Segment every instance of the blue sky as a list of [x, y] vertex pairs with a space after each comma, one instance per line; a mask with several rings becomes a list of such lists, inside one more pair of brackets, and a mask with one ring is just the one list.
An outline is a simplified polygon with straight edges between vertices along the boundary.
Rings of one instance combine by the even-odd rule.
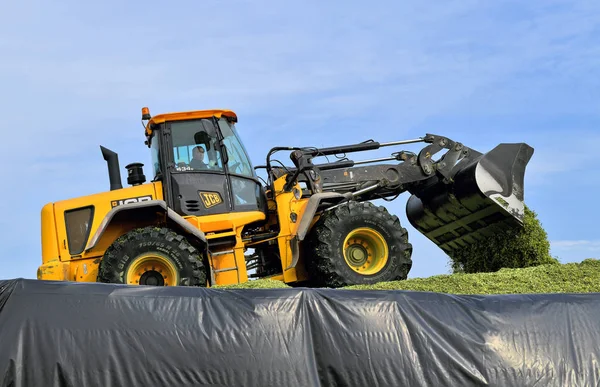
[[[239, 129], [255, 164], [262, 164], [270, 147], [282, 145], [329, 146], [373, 139], [382, 142], [420, 137], [429, 132], [445, 135], [483, 152], [502, 142], [526, 142], [536, 149], [525, 176], [525, 202], [536, 211], [552, 243], [552, 253], [565, 263], [600, 256], [600, 240], [596, 225], [600, 210], [594, 199], [600, 187], [600, 168], [596, 163], [600, 131], [600, 3], [596, 1], [543, 1], [347, 2], [208, 1], [150, 2], [109, 0], [102, 2], [9, 0], [0, 3], [3, 22], [0, 26], [0, 108], [3, 139], [0, 145], [4, 181], [0, 203], [0, 278], [34, 278], [41, 260], [39, 212], [45, 203], [109, 189], [106, 167], [98, 146], [103, 145], [119, 153], [121, 167], [138, 160], [149, 166], [149, 150], [145, 147], [140, 118], [141, 106], [149, 106], [152, 113], [209, 108], [230, 108], [240, 116]], [[445, 254], [408, 225], [405, 214], [406, 194], [386, 206], [405, 223], [414, 246], [412, 278], [450, 272]]]

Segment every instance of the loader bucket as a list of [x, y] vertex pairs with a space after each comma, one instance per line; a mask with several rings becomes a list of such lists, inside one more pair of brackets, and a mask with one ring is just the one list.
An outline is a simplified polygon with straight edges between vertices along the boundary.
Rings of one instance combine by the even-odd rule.
[[522, 227], [524, 215], [524, 180], [525, 168], [533, 154], [533, 148], [523, 143], [501, 144], [485, 154], [474, 151], [454, 167], [452, 181], [448, 184], [436, 178], [426, 186], [411, 190], [412, 195], [407, 202], [407, 216], [412, 225], [434, 243], [448, 254], [473, 244], [491, 235], [518, 227]]

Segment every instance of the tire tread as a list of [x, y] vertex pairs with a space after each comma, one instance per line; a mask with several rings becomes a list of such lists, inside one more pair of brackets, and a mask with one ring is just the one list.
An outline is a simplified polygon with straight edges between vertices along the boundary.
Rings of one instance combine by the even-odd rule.
[[205, 264], [201, 258], [199, 251], [192, 245], [181, 235], [167, 227], [147, 226], [148, 227], [137, 228], [117, 238], [105, 252], [98, 269], [97, 281], [105, 283], [123, 283], [120, 276], [123, 269], [118, 268], [118, 263], [121, 258], [123, 253], [127, 253], [130, 248], [140, 241], [157, 240], [161, 240], [174, 246], [181, 252], [188, 270], [191, 274], [191, 283], [183, 284], [186, 286], [205, 286], [207, 277]]
[[[409, 242], [407, 229], [402, 227], [398, 216], [390, 214], [384, 206], [376, 206], [370, 202], [362, 202], [350, 201], [323, 215], [315, 225], [307, 240], [309, 248], [306, 257], [306, 265], [313, 283], [318, 286], [334, 287], [334, 288], [357, 284], [368, 284], [385, 281], [405, 280], [412, 266], [412, 246]], [[389, 256], [391, 261], [383, 274], [378, 274], [369, 278], [364, 277], [360, 280], [353, 280], [344, 273], [343, 266], [345, 262], [341, 251], [336, 251], [335, 241], [342, 237], [339, 229], [345, 227], [352, 217], [368, 217], [377, 219], [379, 224], [387, 230], [392, 236], [388, 242]]]

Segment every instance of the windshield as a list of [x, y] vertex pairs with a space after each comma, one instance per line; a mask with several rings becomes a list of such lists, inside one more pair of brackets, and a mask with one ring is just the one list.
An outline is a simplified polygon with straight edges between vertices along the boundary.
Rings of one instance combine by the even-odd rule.
[[219, 126], [224, 138], [223, 142], [226, 146], [229, 159], [228, 162], [229, 173], [237, 174], [254, 177], [255, 175], [253, 167], [249, 159], [245, 148], [240, 140], [233, 122], [229, 123], [224, 118], [219, 121]]
[[[217, 132], [212, 119], [199, 119], [201, 120], [171, 122], [171, 129], [175, 167], [176, 171], [224, 171], [223, 156], [219, 147]], [[230, 173], [239, 174], [254, 177], [254, 171], [243, 146], [239, 140], [233, 123], [228, 123], [224, 117], [218, 121], [223, 138], [223, 143], [227, 149], [228, 161], [227, 165]]]

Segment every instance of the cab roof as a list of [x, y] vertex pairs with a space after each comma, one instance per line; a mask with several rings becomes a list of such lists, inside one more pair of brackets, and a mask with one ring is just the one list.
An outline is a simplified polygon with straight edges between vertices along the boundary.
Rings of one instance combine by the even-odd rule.
[[146, 136], [152, 136], [152, 125], [160, 124], [169, 121], [178, 121], [194, 119], [210, 118], [214, 116], [217, 118], [221, 118], [223, 116], [231, 118], [237, 123], [237, 116], [234, 111], [223, 109], [214, 109], [212, 110], [202, 110], [178, 112], [166, 113], [160, 114], [153, 117], [149, 120], [146, 126]]

